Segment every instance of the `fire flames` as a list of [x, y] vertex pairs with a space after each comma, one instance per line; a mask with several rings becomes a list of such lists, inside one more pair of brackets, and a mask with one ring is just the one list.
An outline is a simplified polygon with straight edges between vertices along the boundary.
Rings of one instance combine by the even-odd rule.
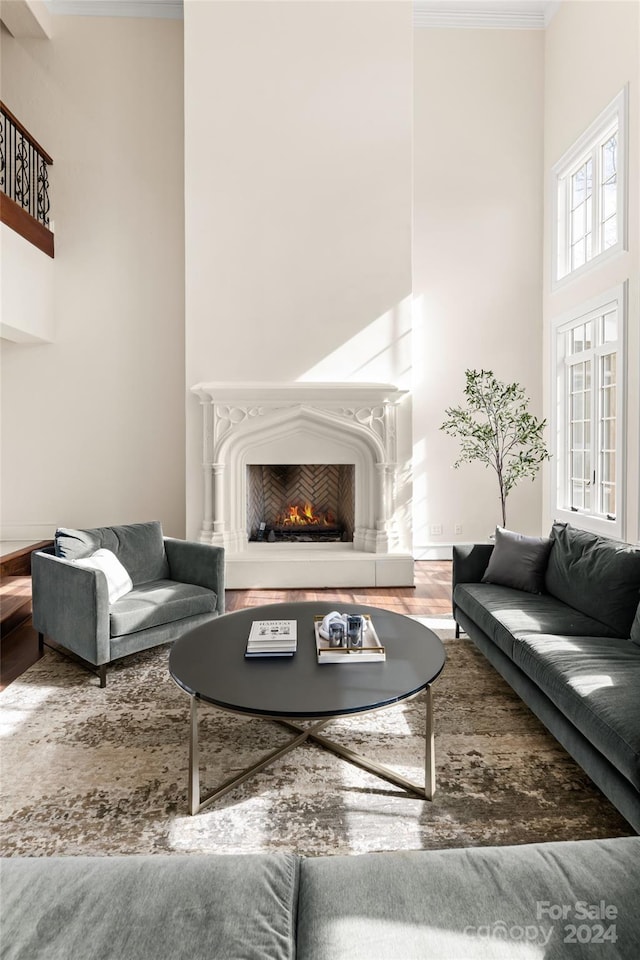
[[335, 523], [335, 518], [329, 513], [319, 515], [315, 513], [311, 503], [305, 501], [304, 505], [289, 505], [282, 514], [277, 517], [276, 522], [279, 525], [312, 526], [329, 526]]

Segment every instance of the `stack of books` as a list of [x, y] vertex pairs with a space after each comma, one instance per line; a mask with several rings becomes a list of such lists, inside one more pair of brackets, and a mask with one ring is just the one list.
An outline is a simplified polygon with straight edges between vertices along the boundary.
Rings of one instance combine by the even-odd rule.
[[253, 621], [247, 644], [245, 657], [290, 657], [295, 654], [297, 645], [297, 621], [284, 620]]

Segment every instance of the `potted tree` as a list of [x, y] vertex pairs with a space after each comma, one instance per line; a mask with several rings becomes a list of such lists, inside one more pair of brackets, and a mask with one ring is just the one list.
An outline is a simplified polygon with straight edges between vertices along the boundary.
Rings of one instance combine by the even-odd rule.
[[460, 440], [461, 448], [460, 455], [453, 465], [455, 469], [465, 462], [479, 461], [495, 470], [498, 480], [502, 519], [502, 525], [506, 528], [506, 501], [510, 492], [520, 480], [527, 478], [533, 480], [542, 463], [550, 458], [542, 436], [547, 420], [540, 420], [527, 411], [529, 401], [519, 383], [502, 383], [489, 371], [465, 370], [465, 405], [445, 409], [446, 418], [439, 429]]

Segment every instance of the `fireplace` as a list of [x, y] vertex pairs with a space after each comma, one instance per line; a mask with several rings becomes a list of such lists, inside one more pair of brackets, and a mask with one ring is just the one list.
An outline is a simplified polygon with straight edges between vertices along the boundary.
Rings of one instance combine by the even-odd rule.
[[353, 541], [354, 519], [354, 464], [285, 464], [281, 465], [248, 465], [247, 470], [247, 533], [250, 542], [329, 543]]
[[202, 512], [199, 540], [224, 547], [228, 588], [401, 586], [413, 584], [413, 559], [411, 553], [411, 410], [409, 394], [387, 384], [294, 382], [285, 384], [261, 383], [201, 383], [191, 388], [203, 407]]

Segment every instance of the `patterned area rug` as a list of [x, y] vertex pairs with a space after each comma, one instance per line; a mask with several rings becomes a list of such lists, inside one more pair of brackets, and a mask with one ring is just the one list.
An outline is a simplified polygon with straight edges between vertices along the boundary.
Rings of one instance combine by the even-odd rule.
[[[168, 677], [168, 646], [131, 657], [110, 670], [107, 689], [100, 690], [96, 678], [51, 650], [2, 694], [2, 841], [4, 855], [42, 855], [291, 851], [309, 855], [514, 843], [629, 835], [632, 829], [522, 703], [468, 639], [446, 639], [447, 664], [434, 687], [437, 789], [433, 803], [415, 798], [313, 744], [304, 744], [193, 818], [186, 813], [188, 698]], [[418, 781], [423, 777], [424, 697], [420, 696], [406, 705], [330, 724], [325, 734]], [[201, 710], [203, 792], [287, 740], [290, 734], [274, 723], [230, 715], [206, 707]], [[439, 635], [453, 637], [451, 628]]]

